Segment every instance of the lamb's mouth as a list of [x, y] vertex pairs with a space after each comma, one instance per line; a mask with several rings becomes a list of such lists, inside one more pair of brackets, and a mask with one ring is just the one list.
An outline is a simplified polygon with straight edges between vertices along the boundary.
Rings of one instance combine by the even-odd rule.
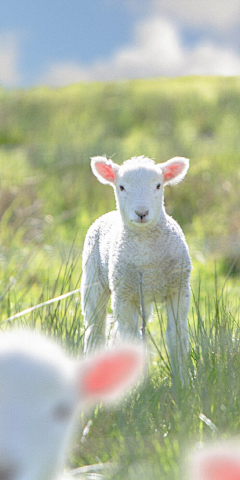
[[139, 226], [142, 227], [140, 226], [145, 226], [151, 223], [151, 220], [144, 218], [143, 219], [135, 220], [131, 220], [131, 222], [135, 225], [139, 227]]

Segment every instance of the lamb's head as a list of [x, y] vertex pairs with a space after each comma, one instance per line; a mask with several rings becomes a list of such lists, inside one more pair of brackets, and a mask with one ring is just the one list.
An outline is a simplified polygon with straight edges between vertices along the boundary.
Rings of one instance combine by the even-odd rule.
[[92, 171], [101, 183], [110, 184], [114, 189], [117, 205], [120, 211], [125, 224], [133, 228], [153, 226], [157, 223], [161, 214], [163, 202], [163, 189], [166, 184], [175, 184], [181, 181], [186, 174], [189, 166], [189, 160], [182, 157], [176, 157], [158, 165], [151, 159], [144, 157], [135, 157], [126, 161], [120, 166], [105, 157], [93, 157], [91, 160]]
[[121, 391], [125, 391], [129, 384], [139, 376], [144, 358], [142, 348], [123, 346], [113, 351], [98, 353], [92, 358], [81, 360], [74, 360], [65, 355], [60, 347], [45, 337], [30, 332], [16, 331], [18, 332], [1, 334], [0, 343], [0, 480], [52, 480], [56, 478], [59, 472], [78, 409], [87, 403], [101, 401], [112, 401]]
[[76, 394], [73, 388], [72, 376], [73, 368], [71, 361], [65, 357], [57, 346], [40, 337], [20, 332], [14, 336], [7, 333], [1, 335], [0, 348], [0, 480], [35, 480], [55, 478], [64, 445], [68, 435], [69, 424], [76, 401]]

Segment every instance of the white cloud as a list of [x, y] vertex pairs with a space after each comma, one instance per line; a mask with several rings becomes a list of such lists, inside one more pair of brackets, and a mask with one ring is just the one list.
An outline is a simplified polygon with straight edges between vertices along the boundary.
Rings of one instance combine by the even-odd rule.
[[6, 87], [13, 87], [19, 84], [21, 79], [20, 78], [18, 62], [19, 57], [18, 44], [18, 38], [16, 34], [7, 32], [0, 34], [0, 84]]
[[188, 74], [201, 75], [207, 74], [229, 76], [240, 75], [240, 56], [235, 52], [228, 48], [222, 48], [215, 45], [209, 42], [203, 42], [194, 49], [192, 51], [187, 59], [187, 65], [186, 69]]
[[61, 86], [66, 85], [72, 83], [77, 83], [83, 81], [91, 80], [91, 75], [87, 68], [81, 66], [72, 62], [58, 62], [51, 65], [47, 71], [39, 81], [38, 83], [42, 83], [53, 86]]
[[60, 63], [52, 65], [40, 82], [58, 86], [81, 81], [93, 81], [114, 80], [122, 78], [145, 78], [162, 76], [197, 75], [240, 75], [240, 55], [229, 47], [222, 47], [210, 41], [202, 41], [193, 47], [185, 47], [181, 40], [180, 32], [175, 24], [161, 17], [153, 17], [141, 22], [136, 25], [134, 40], [133, 44], [122, 48], [113, 55], [110, 59], [96, 62], [87, 67], [70, 63]]
[[181, 69], [182, 56], [182, 52], [176, 28], [168, 22], [161, 18], [153, 18], [139, 24], [136, 29], [135, 42], [133, 46], [124, 49], [116, 54], [113, 62], [113, 66], [118, 73], [130, 77], [162, 75], [174, 75], [176, 70]]
[[222, 30], [236, 25], [240, 20], [240, 1], [238, 0], [180, 0], [151, 0], [151, 10], [157, 14], [163, 15], [167, 13], [171, 15], [171, 17], [181, 22], [181, 21], [191, 26], [196, 26], [205, 28], [207, 27], [211, 27]]
[[[159, 15], [174, 19], [179, 25], [183, 23], [186, 25], [194, 27], [212, 27], [222, 31], [240, 23], [240, 0], [155, 0], [121, 0], [125, 7], [125, 8], [140, 15]], [[105, 0], [106, 4], [116, 3], [119, 1], [117, 0]]]

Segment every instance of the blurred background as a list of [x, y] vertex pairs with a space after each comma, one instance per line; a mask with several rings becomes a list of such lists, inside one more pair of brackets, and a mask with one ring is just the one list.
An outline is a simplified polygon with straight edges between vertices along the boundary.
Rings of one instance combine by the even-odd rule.
[[8, 2], [1, 1], [0, 32], [0, 83], [6, 87], [25, 87], [40, 85], [62, 86], [82, 81], [116, 80], [130, 78], [145, 78], [165, 76], [208, 75], [240, 75], [240, 40], [239, 36], [240, 18], [240, 0], [203, 0], [196, 2], [189, 0], [125, 0], [90, 0], [86, 2], [79, 0], [43, 0], [39, 1], [23, 0], [8, 0]]

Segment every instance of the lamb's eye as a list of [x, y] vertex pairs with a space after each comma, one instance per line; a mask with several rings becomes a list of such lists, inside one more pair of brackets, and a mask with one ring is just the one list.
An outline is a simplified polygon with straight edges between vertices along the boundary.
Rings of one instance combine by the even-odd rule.
[[121, 191], [124, 191], [125, 190], [123, 186], [121, 184], [119, 187]]
[[161, 183], [159, 183], [156, 188], [159, 190], [161, 186]]

